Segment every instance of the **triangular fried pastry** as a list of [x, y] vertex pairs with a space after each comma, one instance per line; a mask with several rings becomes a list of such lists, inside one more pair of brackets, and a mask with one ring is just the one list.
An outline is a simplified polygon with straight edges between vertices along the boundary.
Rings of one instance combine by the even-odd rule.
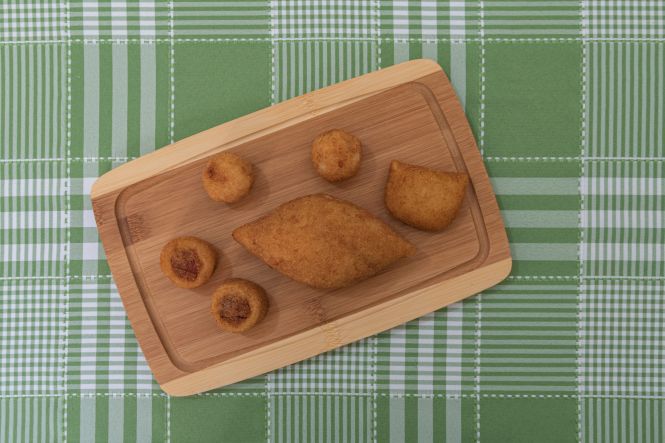
[[465, 191], [469, 178], [466, 173], [448, 172], [442, 172], [419, 166], [411, 165], [394, 160], [390, 164], [389, 177], [385, 188], [384, 201], [390, 213], [399, 220], [418, 229], [429, 231], [440, 231], [447, 227], [456, 216], [462, 204]]

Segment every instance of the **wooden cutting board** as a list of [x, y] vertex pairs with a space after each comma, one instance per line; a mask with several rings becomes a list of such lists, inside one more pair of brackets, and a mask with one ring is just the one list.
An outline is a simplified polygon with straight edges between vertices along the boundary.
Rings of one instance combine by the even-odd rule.
[[[134, 331], [153, 373], [164, 391], [173, 395], [187, 395], [215, 388], [285, 366], [387, 329], [463, 299], [499, 282], [508, 275], [512, 263], [505, 229], [486, 170], [459, 101], [442, 69], [432, 61], [416, 60], [359, 77], [293, 99], [202, 132], [112, 170], [95, 182], [91, 195], [96, 221], [112, 272]], [[399, 261], [383, 273], [350, 287], [337, 290], [316, 290], [292, 281], [270, 268], [231, 239], [232, 229], [255, 219], [294, 197], [321, 192], [351, 201], [381, 218], [419, 248], [415, 256]], [[392, 219], [383, 205], [383, 190], [392, 159], [442, 170], [467, 171], [471, 178], [463, 206], [453, 224], [441, 233], [424, 233]], [[242, 277], [264, 286], [270, 298], [270, 312], [261, 324], [243, 335], [220, 331], [209, 312], [211, 294], [225, 278]], [[189, 234], [207, 240], [218, 248], [221, 259], [211, 281], [196, 290], [177, 289], [159, 270], [159, 252], [168, 239]], [[311, 141], [322, 131], [338, 127], [359, 136], [363, 144], [363, 158], [359, 174], [342, 184], [329, 184], [315, 173], [310, 160]], [[227, 150], [240, 154], [254, 164], [257, 175], [251, 194], [238, 204], [228, 205], [210, 200], [201, 185], [201, 171], [209, 156]]]

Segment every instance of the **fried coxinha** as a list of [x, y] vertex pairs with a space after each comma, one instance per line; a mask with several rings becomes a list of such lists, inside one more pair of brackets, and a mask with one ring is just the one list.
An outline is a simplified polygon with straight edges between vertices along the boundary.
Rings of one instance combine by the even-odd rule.
[[233, 230], [233, 238], [248, 250], [273, 268], [294, 280], [316, 288], [338, 288], [347, 286], [376, 274], [397, 260], [414, 254], [416, 250], [414, 246], [383, 222], [367, 211], [349, 202], [324, 194], [314, 194], [295, 199], [283, 204], [262, 218]]

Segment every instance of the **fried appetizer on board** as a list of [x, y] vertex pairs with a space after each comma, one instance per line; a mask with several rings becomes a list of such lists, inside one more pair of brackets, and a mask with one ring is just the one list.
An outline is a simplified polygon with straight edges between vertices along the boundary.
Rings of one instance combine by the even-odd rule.
[[202, 175], [203, 185], [210, 198], [216, 201], [228, 203], [233, 203], [238, 201], [249, 193], [254, 181], [254, 177], [252, 164], [235, 154], [228, 152], [223, 152], [210, 158], [207, 163]]
[[469, 178], [466, 173], [442, 172], [423, 167], [406, 164], [393, 160], [390, 166], [389, 176], [385, 189], [384, 199], [386, 207], [395, 218], [409, 225], [422, 230], [431, 231], [440, 231], [447, 227], [456, 216], [462, 203]]
[[216, 322], [221, 329], [231, 332], [241, 332], [246, 331], [254, 326], [264, 318], [267, 312], [269, 304], [268, 299], [262, 287], [250, 281], [236, 278], [224, 281], [212, 295], [211, 312]]
[[183, 288], [195, 288], [201, 286], [209, 280], [216, 266], [217, 256], [216, 251], [212, 245], [205, 241], [195, 237], [179, 237], [168, 242], [163, 248], [160, 255], [160, 266], [164, 274], [177, 286]]
[[311, 156], [314, 167], [321, 176], [331, 182], [337, 182], [342, 181], [354, 176], [357, 172], [360, 166], [362, 145], [358, 138], [344, 131], [336, 129], [325, 132], [316, 137], [312, 144]]
[[324, 194], [314, 194], [291, 200], [260, 219], [233, 230], [234, 239], [270, 266], [292, 279], [316, 288], [338, 288], [347, 286], [376, 274], [397, 260], [415, 254], [415, 247], [383, 222], [365, 210], [349, 202]]

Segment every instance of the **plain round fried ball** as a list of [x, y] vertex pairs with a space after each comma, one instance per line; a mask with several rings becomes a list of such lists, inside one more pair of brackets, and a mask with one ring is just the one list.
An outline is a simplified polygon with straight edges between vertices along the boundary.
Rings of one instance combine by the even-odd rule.
[[230, 203], [236, 202], [248, 194], [254, 181], [253, 165], [234, 153], [224, 152], [211, 157], [208, 161], [202, 175], [203, 183], [204, 188], [211, 199], [221, 202]]
[[321, 134], [313, 141], [311, 155], [313, 164], [318, 173], [324, 178], [331, 182], [338, 182], [354, 176], [357, 172], [360, 166], [362, 145], [359, 139], [353, 135], [338, 129], [334, 129]]
[[265, 317], [268, 309], [268, 299], [262, 287], [248, 280], [236, 278], [224, 281], [212, 295], [211, 312], [218, 326], [223, 330], [231, 332], [243, 332], [253, 327]]
[[211, 244], [199, 238], [187, 236], [176, 238], [168, 242], [163, 248], [160, 255], [160, 266], [164, 274], [177, 286], [183, 288], [195, 288], [201, 286], [209, 280], [216, 266], [217, 256], [217, 252]]

